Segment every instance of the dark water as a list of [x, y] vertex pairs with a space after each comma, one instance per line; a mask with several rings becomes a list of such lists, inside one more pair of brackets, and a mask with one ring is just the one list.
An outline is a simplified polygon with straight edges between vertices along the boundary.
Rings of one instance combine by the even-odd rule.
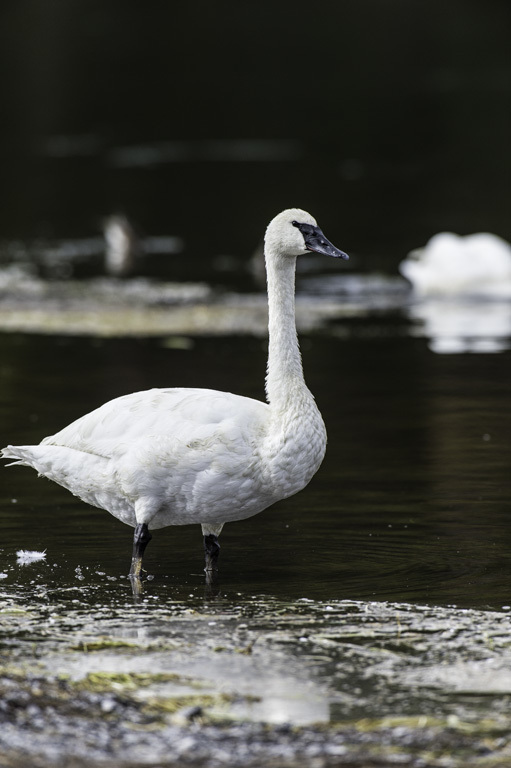
[[[302, 343], [307, 380], [321, 408], [330, 435], [327, 456], [321, 470], [306, 490], [247, 521], [227, 525], [222, 535], [221, 588], [288, 598], [388, 600], [498, 608], [511, 602], [511, 575], [509, 522], [511, 413], [508, 392], [510, 355], [434, 355], [423, 340], [389, 333], [385, 338], [368, 338], [360, 325], [346, 323], [347, 338], [323, 335], [306, 337]], [[170, 350], [159, 340], [100, 340], [4, 335], [0, 337], [2, 368], [2, 441], [21, 444], [36, 441], [113, 396], [153, 386], [198, 384], [261, 398], [266, 342], [251, 338], [195, 339], [192, 350]], [[90, 575], [98, 571], [119, 578], [125, 575], [129, 564], [132, 531], [101, 510], [92, 509], [27, 468], [2, 469], [0, 477], [5, 584], [26, 580], [31, 569], [15, 567], [17, 549], [48, 550], [42, 573], [52, 570], [51, 580], [73, 580], [76, 567]], [[147, 568], [154, 577], [151, 589], [170, 591], [199, 587], [203, 581], [200, 527], [169, 528], [156, 532], [147, 551]]]
[[0, 213], [0, 238], [86, 237], [98, 233], [101, 218], [122, 209], [147, 235], [175, 234], [184, 238], [188, 256], [204, 277], [212, 254], [226, 254], [244, 261], [257, 245], [267, 221], [281, 209], [296, 205], [312, 211], [328, 230], [329, 237], [364, 266], [392, 270], [409, 249], [422, 245], [433, 233], [447, 229], [459, 232], [490, 231], [511, 239], [508, 208], [511, 155], [509, 150], [511, 61], [507, 37], [510, 9], [504, 2], [409, 3], [405, 1], [328, 4], [313, 10], [301, 0], [245, 8], [227, 0], [214, 7], [202, 0], [190, 7], [155, 3], [149, 9], [132, 0], [104, 4], [79, 0], [42, 6], [35, 0], [3, 6], [0, 36], [5, 63], [2, 73], [0, 144], [4, 204]]

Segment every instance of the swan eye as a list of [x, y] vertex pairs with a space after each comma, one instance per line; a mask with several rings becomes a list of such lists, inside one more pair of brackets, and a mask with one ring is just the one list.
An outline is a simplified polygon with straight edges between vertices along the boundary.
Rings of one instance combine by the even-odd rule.
[[312, 225], [304, 223], [301, 223], [297, 221], [291, 221], [292, 225], [297, 227], [300, 231], [306, 240], [307, 237], [316, 234], [317, 228]]

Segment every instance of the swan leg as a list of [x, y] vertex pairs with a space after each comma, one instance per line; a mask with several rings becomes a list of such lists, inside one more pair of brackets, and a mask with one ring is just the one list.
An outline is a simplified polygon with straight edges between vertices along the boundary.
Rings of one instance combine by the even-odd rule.
[[223, 527], [224, 523], [208, 523], [206, 524], [201, 524], [202, 531], [204, 539], [205, 563], [205, 567], [206, 575], [217, 570], [217, 565], [220, 549], [220, 545], [218, 539]]
[[129, 576], [132, 578], [139, 579], [141, 572], [143, 555], [147, 545], [152, 537], [149, 531], [147, 524], [141, 523], [136, 525], [134, 534], [133, 545], [133, 551], [130, 571]]
[[205, 566], [205, 572], [216, 571], [220, 549], [220, 545], [216, 534], [211, 533], [204, 536]]

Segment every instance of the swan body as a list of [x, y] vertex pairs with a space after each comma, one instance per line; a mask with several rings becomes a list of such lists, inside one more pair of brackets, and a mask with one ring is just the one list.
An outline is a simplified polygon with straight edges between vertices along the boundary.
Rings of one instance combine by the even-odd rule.
[[304, 488], [321, 465], [326, 446], [326, 432], [322, 417], [304, 381], [294, 317], [294, 281], [296, 257], [308, 250], [348, 258], [327, 240], [310, 214], [298, 209], [288, 209], [277, 216], [268, 226], [265, 242], [269, 311], [269, 353], [266, 385], [267, 403], [217, 390], [177, 388], [153, 389], [115, 398], [34, 446], [7, 446], [1, 456], [36, 469], [38, 473], [62, 485], [85, 502], [104, 509], [135, 529], [131, 576], [139, 578], [145, 547], [150, 538], [149, 529], [200, 522], [205, 541], [207, 571], [215, 567], [218, 550], [218, 537], [224, 523], [249, 517]]
[[[282, 426], [279, 435], [272, 432], [268, 405], [246, 397], [203, 389], [154, 389], [120, 397], [103, 405], [37, 445], [12, 449], [21, 463], [27, 464], [90, 504], [105, 509], [131, 527], [143, 522], [153, 529], [173, 525], [196, 523], [215, 525], [249, 517], [278, 500], [297, 492], [308, 483], [323, 458], [326, 441], [324, 426], [312, 401], [304, 398]], [[293, 434], [292, 420], [301, 407], [301, 421], [308, 429], [306, 445], [301, 446], [299, 437]]]
[[511, 296], [511, 245], [498, 236], [488, 233], [478, 233], [466, 236], [461, 236], [448, 232], [435, 234], [424, 248], [413, 251], [399, 265], [400, 272], [410, 281], [416, 294], [422, 297], [430, 295], [469, 296], [500, 299]]

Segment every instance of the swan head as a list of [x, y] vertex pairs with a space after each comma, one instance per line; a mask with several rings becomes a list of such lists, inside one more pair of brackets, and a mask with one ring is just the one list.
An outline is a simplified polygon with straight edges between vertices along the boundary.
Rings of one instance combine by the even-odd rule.
[[281, 256], [295, 257], [308, 252], [313, 252], [338, 258], [349, 259], [348, 255], [334, 246], [325, 236], [314, 218], [308, 212], [295, 208], [282, 211], [268, 225], [265, 236], [265, 251]]

